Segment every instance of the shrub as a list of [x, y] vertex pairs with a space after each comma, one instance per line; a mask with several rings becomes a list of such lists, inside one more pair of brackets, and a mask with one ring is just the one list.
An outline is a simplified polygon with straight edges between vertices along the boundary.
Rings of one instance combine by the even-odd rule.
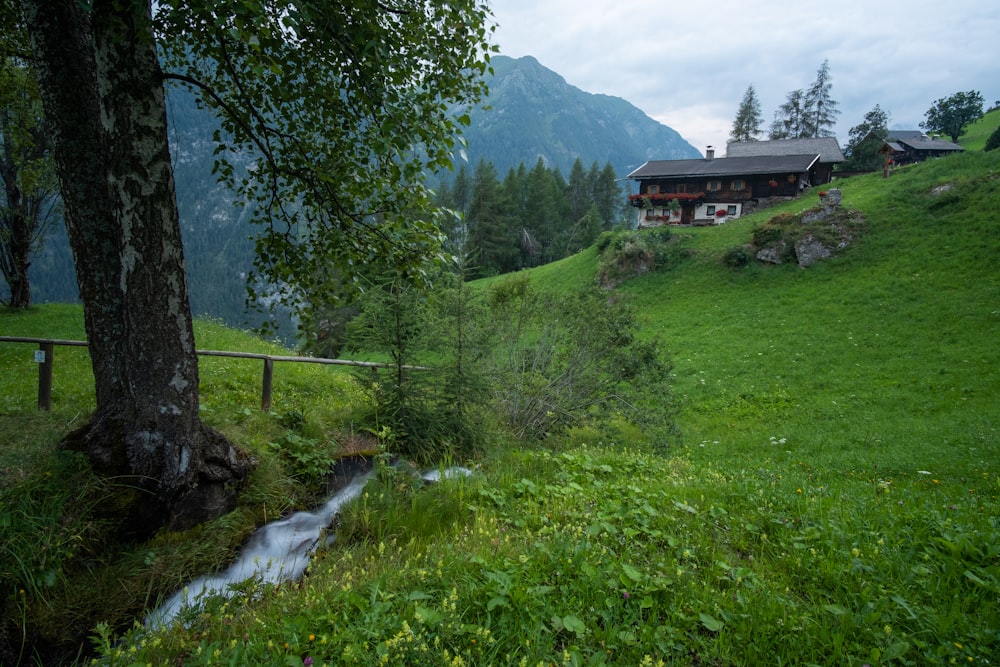
[[604, 234], [599, 242], [600, 262], [598, 278], [601, 285], [612, 287], [630, 278], [667, 266], [675, 256], [676, 245], [671, 231], [668, 227], [663, 226], [639, 231], [624, 231]]
[[748, 266], [751, 262], [753, 257], [749, 249], [745, 246], [738, 246], [727, 251], [723, 257], [723, 264], [731, 268], [742, 268]]

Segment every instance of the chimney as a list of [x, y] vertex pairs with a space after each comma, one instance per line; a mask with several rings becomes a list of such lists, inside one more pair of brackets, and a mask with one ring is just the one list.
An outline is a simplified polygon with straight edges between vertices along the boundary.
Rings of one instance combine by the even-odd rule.
[[706, 149], [706, 159], [710, 160], [714, 159], [715, 153], [713, 146], [709, 145]]

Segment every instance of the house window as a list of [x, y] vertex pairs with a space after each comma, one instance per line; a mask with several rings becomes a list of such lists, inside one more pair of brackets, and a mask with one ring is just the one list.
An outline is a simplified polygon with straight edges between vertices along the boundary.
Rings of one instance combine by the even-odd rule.
[[728, 205], [727, 210], [727, 215], [734, 216], [736, 215], [737, 211], [737, 206], [735, 205]]
[[714, 205], [707, 205], [706, 208], [706, 215], [709, 216], [714, 216], [716, 211], [716, 206]]
[[660, 190], [658, 185], [649, 185], [647, 191], [648, 194], [652, 195], [659, 194]]
[[742, 179], [736, 179], [731, 182], [730, 189], [734, 191], [742, 191], [746, 189], [746, 182]]
[[721, 190], [722, 185], [720, 180], [708, 180], [706, 191], [716, 191]]

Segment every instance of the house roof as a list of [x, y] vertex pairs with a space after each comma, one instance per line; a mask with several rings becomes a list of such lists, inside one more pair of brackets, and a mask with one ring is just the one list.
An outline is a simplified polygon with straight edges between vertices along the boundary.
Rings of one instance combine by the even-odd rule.
[[890, 130], [886, 136], [886, 141], [896, 141], [902, 139], [917, 139], [925, 136], [923, 132], [918, 130], [911, 131], [909, 130]]
[[767, 156], [813, 154], [818, 153], [820, 157], [819, 162], [826, 163], [837, 163], [845, 161], [843, 153], [835, 137], [820, 137], [816, 138], [807, 138], [742, 142], [733, 142], [727, 145], [727, 157]]
[[742, 157], [731, 157], [708, 159], [666, 160], [648, 161], [625, 177], [636, 180], [658, 178], [708, 177], [717, 176], [722, 177], [742, 175], [800, 173], [808, 171], [820, 158], [819, 154]]
[[915, 138], [897, 138], [895, 142], [906, 146], [914, 150], [927, 151], [964, 151], [962, 147], [949, 141], [923, 136]]

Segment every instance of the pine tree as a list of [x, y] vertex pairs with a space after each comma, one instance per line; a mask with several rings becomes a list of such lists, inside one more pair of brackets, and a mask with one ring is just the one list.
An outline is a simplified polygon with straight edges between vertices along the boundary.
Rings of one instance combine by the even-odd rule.
[[596, 161], [591, 169], [591, 179], [594, 202], [601, 220], [601, 227], [605, 230], [611, 230], [622, 218], [622, 213], [624, 206], [624, 198], [613, 166], [608, 161], [598, 174]]
[[828, 60], [824, 60], [817, 73], [816, 79], [805, 94], [805, 121], [803, 130], [806, 137], [822, 137], [833, 136], [832, 129], [840, 112], [836, 101], [831, 98], [830, 93], [832, 86]]
[[799, 89], [788, 92], [786, 102], [780, 106], [774, 117], [769, 134], [769, 139], [774, 140], [800, 138], [808, 136], [806, 97], [803, 90]]
[[468, 216], [468, 238], [466, 246], [466, 255], [470, 257], [473, 268], [470, 272], [471, 277], [482, 277], [511, 271], [515, 268], [516, 240], [508, 225], [505, 213], [504, 194], [498, 180], [495, 167], [492, 163], [481, 160], [476, 166], [473, 177], [472, 193]]
[[751, 83], [747, 88], [739, 107], [734, 121], [730, 137], [730, 142], [742, 142], [757, 141], [762, 130], [761, 106], [754, 87]]

